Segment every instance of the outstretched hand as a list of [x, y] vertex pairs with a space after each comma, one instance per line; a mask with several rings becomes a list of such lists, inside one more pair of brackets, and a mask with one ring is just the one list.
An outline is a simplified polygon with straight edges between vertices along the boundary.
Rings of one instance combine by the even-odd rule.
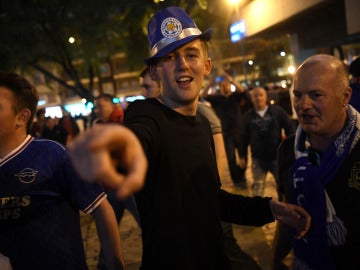
[[[144, 184], [147, 167], [147, 161], [141, 145], [137, 138], [130, 130], [123, 126], [115, 124], [108, 124], [106, 125], [97, 125], [77, 136], [69, 147], [69, 151], [71, 159], [75, 168], [78, 173], [84, 180], [92, 182], [96, 181], [105, 188], [116, 190], [117, 195], [120, 199], [125, 198], [142, 188]], [[116, 169], [121, 168], [121, 170]]]
[[301, 206], [270, 200], [270, 207], [272, 212], [275, 219], [297, 230], [297, 234], [295, 236], [296, 240], [302, 238], [308, 231], [310, 227], [311, 221], [311, 217]]

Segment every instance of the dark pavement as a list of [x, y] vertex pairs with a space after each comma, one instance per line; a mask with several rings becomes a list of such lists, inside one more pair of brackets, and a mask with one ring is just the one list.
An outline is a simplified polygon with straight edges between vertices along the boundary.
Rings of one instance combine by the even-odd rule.
[[[274, 222], [261, 227], [256, 227], [233, 225], [234, 235], [242, 250], [251, 255], [258, 263], [263, 270], [270, 270], [271, 262], [271, 246], [274, 234], [276, 224]], [[126, 270], [138, 270], [141, 262], [141, 252], [142, 248], [141, 237], [141, 231], [133, 217], [129, 212], [125, 211], [123, 218], [119, 226], [126, 265]], [[99, 250], [99, 244], [96, 232], [96, 228], [91, 216], [86, 215], [82, 215], [81, 218], [84, 243], [89, 270], [96, 270], [97, 258]], [[250, 189], [252, 182], [252, 177], [249, 168], [247, 172], [248, 183], [247, 184], [248, 188], [244, 190], [232, 185], [231, 179], [226, 179], [222, 184], [224, 189], [234, 193], [239, 193], [245, 195], [251, 195]], [[276, 192], [275, 182], [271, 174], [268, 174], [265, 193], [265, 196], [277, 197]], [[291, 254], [287, 259], [285, 263], [290, 266], [291, 260]]]

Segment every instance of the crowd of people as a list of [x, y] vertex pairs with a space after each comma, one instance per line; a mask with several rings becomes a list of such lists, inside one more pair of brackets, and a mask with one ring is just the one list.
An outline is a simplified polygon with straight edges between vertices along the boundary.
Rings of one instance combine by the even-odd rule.
[[[350, 86], [348, 72], [342, 61], [331, 55], [320, 54], [309, 57], [299, 67], [294, 75], [293, 104], [297, 118], [298, 126], [281, 107], [269, 104], [266, 88], [262, 87], [246, 90], [226, 73], [208, 80], [208, 84], [204, 87], [204, 78], [211, 75], [212, 66], [208, 48], [213, 29], [201, 31], [189, 15], [181, 8], [169, 7], [157, 12], [148, 22], [149, 58], [145, 59], [146, 66], [138, 77], [144, 99], [133, 102], [124, 110], [114, 102], [111, 95], [101, 94], [95, 98], [94, 119], [89, 128], [82, 132], [70, 114], [63, 109], [63, 118], [56, 120], [45, 116], [45, 109], [35, 110], [39, 96], [34, 86], [21, 76], [13, 73], [0, 73], [0, 269], [87, 269], [81, 236], [79, 210], [94, 216], [101, 245], [98, 269], [125, 269], [118, 226], [125, 208], [131, 211], [142, 230], [142, 256], [141, 269], [217, 269], [260, 269], [256, 262], [238, 246], [232, 232], [232, 224], [259, 226], [278, 220], [273, 245], [273, 270], [287, 269], [282, 261], [292, 248], [294, 256], [293, 269], [318, 270], [358, 269], [357, 255], [360, 245], [359, 221], [356, 217], [360, 212], [360, 182], [358, 177], [360, 150], [360, 115], [358, 111], [359, 58], [355, 60], [349, 70], [352, 75]], [[252, 196], [228, 193], [221, 186], [225, 171], [229, 171], [233, 184], [245, 189], [248, 183], [245, 174], [250, 157], [253, 179]], [[272, 173], [277, 183], [278, 198], [263, 197], [267, 172]], [[209, 95], [209, 87], [218, 86], [218, 94]]]
[[62, 144], [64, 146], [68, 146], [71, 142], [80, 132], [80, 128], [76, 120], [66, 109], [62, 107], [61, 109], [62, 113], [62, 117], [59, 118], [55, 117], [46, 116], [46, 112], [45, 108], [41, 108], [36, 111], [35, 115], [34, 122], [28, 132], [31, 136], [52, 140]]

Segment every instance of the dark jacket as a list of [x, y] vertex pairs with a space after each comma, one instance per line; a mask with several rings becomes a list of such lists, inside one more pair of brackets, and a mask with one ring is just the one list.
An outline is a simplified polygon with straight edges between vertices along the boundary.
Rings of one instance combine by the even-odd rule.
[[240, 141], [240, 149], [239, 153], [241, 157], [246, 157], [248, 145], [251, 147], [251, 152], [253, 157], [267, 161], [276, 160], [276, 155], [277, 149], [282, 140], [282, 129], [284, 129], [287, 137], [295, 132], [295, 126], [284, 109], [276, 105], [269, 105], [268, 109], [263, 117], [259, 116], [256, 112], [254, 108], [251, 109], [245, 113], [243, 121], [243, 126], [241, 130]]
[[[360, 222], [358, 218], [360, 214], [360, 141], [357, 144], [340, 168], [335, 177], [326, 187], [327, 192], [335, 209], [337, 216], [343, 221], [348, 232], [345, 245], [339, 247], [333, 248], [333, 257], [335, 264], [335, 269], [343, 269], [352, 270], [359, 269], [360, 265], [358, 260], [360, 247]], [[278, 156], [279, 176], [279, 188], [285, 196], [285, 201], [292, 201], [290, 195], [291, 173], [290, 173], [295, 160], [294, 149], [294, 140], [295, 136], [292, 136], [283, 141], [279, 148]]]

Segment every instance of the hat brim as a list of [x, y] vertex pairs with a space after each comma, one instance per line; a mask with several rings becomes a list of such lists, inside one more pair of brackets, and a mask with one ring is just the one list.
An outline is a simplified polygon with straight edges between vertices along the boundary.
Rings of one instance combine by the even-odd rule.
[[157, 59], [158, 59], [170, 53], [174, 50], [196, 39], [201, 39], [207, 41], [209, 41], [211, 38], [213, 30], [211, 27], [203, 32], [199, 35], [195, 35], [189, 36], [177, 41], [175, 41], [168, 45], [164, 48], [151, 57], [148, 58], [144, 60], [144, 63], [149, 66], [150, 65]]

